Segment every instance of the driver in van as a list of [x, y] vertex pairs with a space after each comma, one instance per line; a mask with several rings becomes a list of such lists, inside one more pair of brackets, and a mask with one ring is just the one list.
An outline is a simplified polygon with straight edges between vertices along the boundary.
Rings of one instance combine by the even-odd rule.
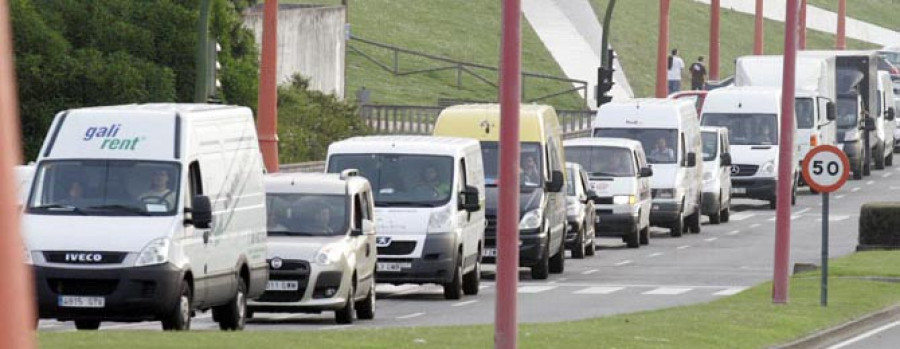
[[150, 189], [141, 194], [138, 198], [142, 203], [149, 204], [166, 204], [168, 209], [174, 208], [175, 204], [174, 191], [170, 189], [169, 178], [169, 172], [163, 169], [155, 169], [152, 173]]
[[78, 181], [73, 181], [70, 185], [69, 189], [67, 192], [67, 196], [60, 201], [61, 204], [70, 205], [76, 205], [83, 200], [84, 190], [82, 184]]
[[436, 198], [446, 197], [450, 192], [450, 188], [448, 184], [441, 181], [440, 180], [438, 172], [434, 166], [428, 166], [423, 169], [420, 182], [416, 187], [417, 191], [421, 191]]
[[522, 184], [536, 184], [540, 182], [540, 173], [536, 162], [534, 156], [530, 155], [525, 155], [522, 162], [522, 167], [520, 170], [520, 176]]
[[650, 156], [656, 159], [663, 161], [674, 161], [675, 157], [674, 150], [667, 146], [666, 138], [662, 137], [657, 140], [656, 145], [651, 152]]
[[323, 206], [318, 209], [318, 211], [313, 218], [312, 228], [317, 232], [326, 233], [333, 233], [331, 226], [331, 208], [327, 206]]
[[611, 163], [609, 169], [612, 174], [619, 175], [624, 174], [629, 172], [628, 167], [629, 165], [626, 160], [623, 156], [612, 156]]
[[771, 126], [768, 124], [763, 124], [760, 129], [760, 132], [758, 138], [758, 142], [762, 144], [774, 144], [774, 136], [772, 133]]

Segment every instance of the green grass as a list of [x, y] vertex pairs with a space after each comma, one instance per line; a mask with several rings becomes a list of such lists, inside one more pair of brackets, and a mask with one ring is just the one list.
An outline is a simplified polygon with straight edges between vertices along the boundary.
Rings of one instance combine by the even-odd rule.
[[[490, 66], [498, 67], [500, 34], [500, 1], [420, 0], [350, 0], [350, 22], [355, 36], [433, 55]], [[436, 105], [438, 97], [475, 100], [497, 100], [497, 89], [464, 74], [461, 89], [456, 86], [456, 72], [452, 70], [396, 77], [352, 51], [348, 51], [347, 74], [347, 97], [355, 100], [355, 92], [363, 86], [371, 92], [372, 102], [380, 104], [420, 105]], [[523, 20], [522, 46], [524, 71], [559, 77], [566, 77], [527, 22]], [[568, 83], [527, 78], [525, 82], [526, 99], [557, 93], [573, 87]], [[441, 67], [439, 63], [401, 54], [399, 67], [405, 71]], [[574, 92], [557, 98], [552, 98], [544, 102], [565, 109], [579, 109], [585, 103]], [[373, 56], [386, 65], [391, 66], [392, 54], [388, 51], [351, 41], [350, 44]], [[339, 4], [341, 0], [291, 0], [287, 2]], [[497, 82], [497, 74], [479, 70], [488, 81]]]
[[[818, 306], [819, 292], [818, 280], [805, 273], [792, 279], [789, 305], [771, 305], [771, 283], [761, 284], [737, 295], [703, 304], [579, 321], [544, 324], [524, 324], [520, 326], [520, 348], [760, 348], [790, 341], [812, 332], [833, 326], [900, 302], [900, 291], [897, 284], [869, 281], [851, 278], [835, 278], [830, 281], [830, 304], [826, 309]], [[93, 333], [40, 333], [39, 340], [43, 348], [153, 348], [168, 347], [191, 348], [235, 348], [248, 347], [269, 348], [306, 347], [352, 348], [486, 348], [492, 345], [492, 326], [474, 326], [389, 328], [358, 330], [306, 332], [256, 332], [234, 333], [211, 332], [175, 333], [121, 331]], [[833, 264], [834, 273], [847, 276], [897, 275], [900, 271], [900, 251], [888, 252], [866, 252], [836, 260]]]
[[[847, 0], [847, 15], [852, 18], [872, 23], [895, 31], [900, 30], [900, 19], [897, 18], [900, 16], [900, 1], [896, 0]], [[838, 11], [838, 0], [808, 0], [808, 4], [835, 12]]]
[[[658, 0], [628, 0], [617, 1], [610, 36], [612, 43], [618, 54], [636, 96], [648, 97], [653, 95], [655, 88], [655, 63], [657, 47]], [[670, 17], [670, 36], [669, 47], [678, 49], [687, 66], [694, 62], [699, 55], [706, 56], [708, 66], [709, 6], [689, 0], [675, 0], [671, 2]], [[735, 58], [753, 53], [753, 16], [723, 9], [721, 21], [720, 58], [720, 78], [733, 75]], [[764, 51], [769, 54], [779, 54], [783, 53], [784, 23], [768, 20], [765, 23]], [[834, 45], [834, 36], [810, 30], [807, 35], [807, 49], [831, 49]], [[595, 11], [602, 20], [609, 0], [592, 0]], [[848, 40], [849, 48], [868, 49], [877, 47], [859, 41]], [[689, 77], [685, 69], [684, 85], [689, 83]], [[851, 2], [866, 2], [861, 0], [854, 0]]]

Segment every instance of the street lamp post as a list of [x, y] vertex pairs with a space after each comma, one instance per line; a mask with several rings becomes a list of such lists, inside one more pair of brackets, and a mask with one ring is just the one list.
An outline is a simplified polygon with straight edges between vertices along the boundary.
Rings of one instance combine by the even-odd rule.
[[667, 63], [669, 28], [669, 18], [670, 0], [659, 0], [659, 16], [657, 58], [656, 81], [656, 92], [655, 94], [657, 98], [664, 98], [668, 96], [667, 75], [668, 68]]
[[709, 50], [710, 59], [709, 64], [709, 79], [713, 81], [719, 80], [720, 47], [720, 27], [721, 5], [721, 0], [711, 0], [711, 7], [710, 29]]

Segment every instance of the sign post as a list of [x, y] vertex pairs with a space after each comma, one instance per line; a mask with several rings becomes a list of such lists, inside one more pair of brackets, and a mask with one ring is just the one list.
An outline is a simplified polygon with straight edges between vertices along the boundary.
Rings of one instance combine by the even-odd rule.
[[845, 154], [837, 147], [830, 145], [822, 145], [814, 148], [804, 157], [802, 172], [804, 178], [811, 188], [822, 193], [822, 249], [821, 259], [822, 266], [821, 295], [820, 304], [827, 307], [828, 295], [828, 266], [829, 244], [829, 193], [837, 190], [845, 184], [849, 175], [849, 161]]

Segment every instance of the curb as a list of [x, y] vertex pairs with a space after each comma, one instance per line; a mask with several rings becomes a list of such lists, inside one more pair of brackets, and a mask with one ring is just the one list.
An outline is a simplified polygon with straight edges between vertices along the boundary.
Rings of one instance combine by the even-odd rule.
[[862, 333], [894, 320], [900, 319], [900, 305], [893, 305], [893, 306], [871, 313], [837, 326], [817, 332], [797, 340], [770, 348], [777, 349], [822, 348], [839, 343], [841, 341]]

